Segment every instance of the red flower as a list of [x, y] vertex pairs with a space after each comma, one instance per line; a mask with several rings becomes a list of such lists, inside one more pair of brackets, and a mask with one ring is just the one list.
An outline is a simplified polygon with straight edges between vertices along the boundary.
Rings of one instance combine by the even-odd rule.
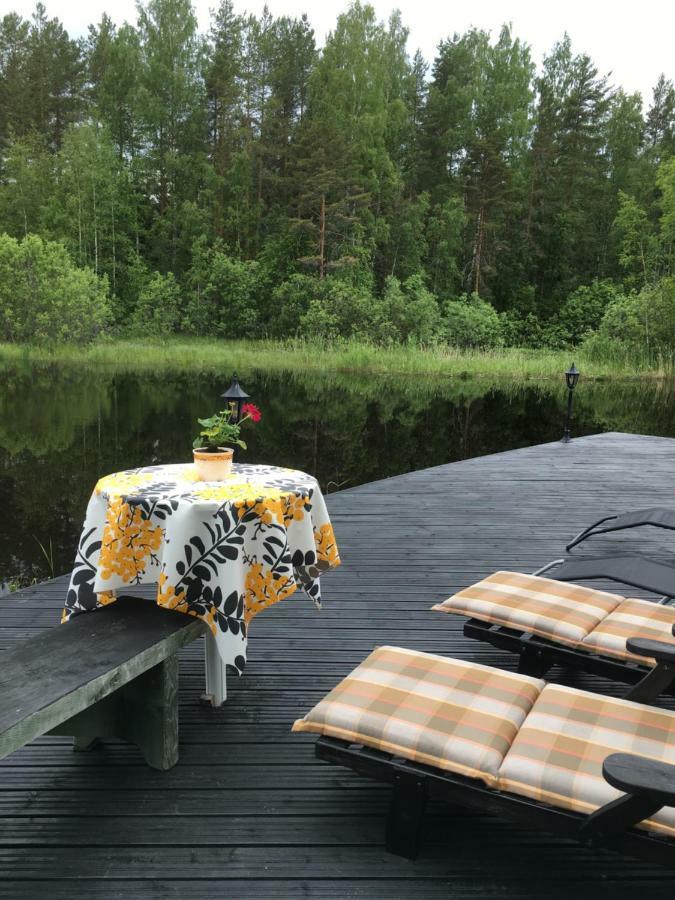
[[259, 409], [256, 405], [249, 403], [243, 405], [242, 409], [242, 413], [246, 416], [250, 417], [251, 420], [256, 423], [261, 420], [261, 413]]

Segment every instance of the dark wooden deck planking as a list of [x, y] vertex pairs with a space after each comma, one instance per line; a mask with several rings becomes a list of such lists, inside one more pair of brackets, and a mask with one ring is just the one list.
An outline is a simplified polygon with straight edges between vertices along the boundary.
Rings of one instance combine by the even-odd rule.
[[[498, 567], [533, 569], [561, 553], [565, 540], [600, 514], [657, 504], [675, 504], [675, 439], [609, 434], [508, 452], [428, 469], [329, 495], [328, 502], [344, 564], [324, 579], [324, 608], [319, 614], [301, 594], [264, 612], [251, 627], [249, 668], [242, 679], [229, 678], [229, 701], [218, 711], [197, 704], [203, 681], [201, 647], [195, 643], [181, 653], [181, 763], [168, 774], [147, 769], [134, 747], [112, 742], [88, 754], [73, 754], [66, 738], [41, 738], [0, 763], [0, 898], [99, 899], [307, 898], [314, 900], [425, 898], [509, 898], [635, 896], [642, 890], [658, 898], [672, 892], [675, 879], [668, 871], [596, 851], [491, 817], [438, 806], [428, 816], [426, 849], [415, 863], [388, 856], [382, 848], [387, 789], [313, 759], [313, 737], [290, 735], [289, 726], [377, 644], [393, 643], [513, 668], [513, 657], [462, 638], [461, 622], [429, 611], [430, 604]], [[0, 600], [0, 653], [17, 639], [57, 623], [67, 579], [61, 578]], [[597, 553], [638, 540], [640, 548], [666, 558], [674, 555], [675, 533], [644, 529], [587, 544]], [[551, 678], [616, 694], [617, 686], [555, 670]]]

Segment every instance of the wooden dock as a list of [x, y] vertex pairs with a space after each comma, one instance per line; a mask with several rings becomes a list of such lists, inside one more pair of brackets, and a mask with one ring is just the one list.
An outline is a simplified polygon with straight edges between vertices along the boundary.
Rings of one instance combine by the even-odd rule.
[[[93, 752], [74, 754], [66, 738], [41, 738], [0, 763], [0, 900], [103, 900], [206, 900], [210, 898], [336, 900], [367, 897], [373, 900], [527, 898], [667, 897], [674, 891], [675, 873], [608, 853], [595, 851], [493, 817], [446, 807], [433, 807], [427, 821], [426, 847], [415, 863], [385, 854], [382, 844], [387, 788], [314, 760], [312, 736], [290, 734], [290, 725], [378, 644], [399, 644], [513, 669], [513, 657], [463, 638], [460, 621], [430, 611], [431, 604], [499, 567], [532, 570], [560, 554], [566, 541], [582, 526], [606, 513], [653, 505], [675, 505], [675, 439], [608, 434], [517, 450], [433, 468], [331, 494], [328, 502], [344, 565], [323, 579], [324, 607], [320, 613], [300, 594], [264, 612], [251, 626], [247, 674], [229, 679], [229, 699], [222, 709], [208, 709], [197, 702], [203, 686], [202, 650], [198, 642], [181, 653], [181, 762], [168, 774], [149, 770], [134, 747], [109, 741]], [[0, 655], [13, 641], [58, 623], [67, 577], [0, 599]], [[646, 552], [673, 558], [675, 533], [644, 529], [587, 544], [595, 553], [630, 540]], [[554, 670], [551, 679], [618, 694], [615, 685]]]

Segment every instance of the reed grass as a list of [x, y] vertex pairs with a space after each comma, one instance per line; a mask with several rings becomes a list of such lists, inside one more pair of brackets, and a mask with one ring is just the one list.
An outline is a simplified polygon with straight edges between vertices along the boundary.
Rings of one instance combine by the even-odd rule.
[[640, 377], [653, 379], [666, 378], [670, 373], [670, 367], [663, 365], [649, 366], [621, 356], [605, 359], [592, 358], [582, 351], [530, 350], [526, 349], [464, 350], [446, 347], [422, 348], [411, 346], [384, 348], [356, 342], [346, 342], [329, 346], [302, 339], [279, 341], [229, 341], [209, 339], [172, 337], [162, 341], [123, 339], [100, 342], [85, 348], [65, 345], [49, 349], [0, 343], [0, 366], [19, 366], [23, 363], [37, 368], [55, 365], [100, 367], [107, 370], [131, 373], [173, 371], [249, 370], [257, 369], [273, 372], [326, 372], [453, 377], [472, 379], [539, 381], [558, 378], [574, 359], [584, 378], [599, 379]]

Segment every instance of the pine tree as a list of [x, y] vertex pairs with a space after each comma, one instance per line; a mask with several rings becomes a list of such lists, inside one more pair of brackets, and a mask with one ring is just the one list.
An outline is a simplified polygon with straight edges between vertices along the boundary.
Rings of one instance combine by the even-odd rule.
[[139, 7], [140, 71], [137, 110], [142, 147], [142, 172], [145, 195], [153, 201], [153, 220], [146, 237], [148, 257], [162, 270], [182, 270], [188, 261], [178, 258], [192, 242], [189, 235], [183, 240], [184, 226], [189, 218], [189, 204], [196, 200], [202, 174], [205, 101], [200, 76], [201, 43], [197, 34], [197, 20], [190, 0], [149, 0], [148, 5]]
[[647, 114], [646, 121], [646, 139], [657, 163], [675, 154], [675, 89], [672, 80], [666, 79], [664, 74], [661, 74], [653, 91], [652, 104]]
[[466, 222], [467, 232], [461, 258], [449, 265], [440, 263], [436, 257], [441, 250], [432, 248], [430, 263], [436, 283], [447, 289], [461, 270], [464, 288], [475, 293], [491, 293], [498, 287], [500, 259], [514, 242], [518, 179], [524, 162], [530, 129], [531, 83], [533, 69], [528, 48], [512, 36], [505, 26], [493, 45], [487, 32], [475, 30], [441, 43], [434, 67], [425, 122], [425, 150], [423, 184], [427, 185], [435, 202], [433, 209], [433, 231], [447, 248], [459, 222]]
[[356, 2], [338, 21], [310, 78], [308, 109], [299, 135], [297, 161], [297, 179], [302, 186], [298, 198], [296, 219], [309, 238], [311, 252], [303, 259], [322, 277], [330, 270], [359, 272], [371, 278], [373, 263], [388, 239], [386, 216], [388, 204], [396, 200], [398, 178], [393, 158], [398, 149], [397, 123], [405, 119], [403, 95], [409, 70], [405, 53], [405, 32], [396, 14], [386, 26], [377, 22], [373, 8]]
[[241, 235], [233, 233], [228, 227], [233, 215], [227, 213], [228, 204], [232, 202], [229, 178], [241, 140], [243, 23], [242, 17], [235, 15], [232, 0], [223, 0], [213, 15], [207, 53], [205, 58], [204, 79], [207, 98], [207, 120], [210, 162], [212, 167], [211, 186], [213, 230], [217, 237], [228, 237], [231, 243], [241, 247]]
[[30, 87], [28, 81], [27, 65], [29, 50], [29, 23], [13, 12], [4, 16], [0, 23], [0, 109], [3, 113], [0, 117], [0, 148], [13, 138], [25, 136], [31, 125], [31, 104]]
[[67, 126], [77, 121], [84, 109], [84, 64], [79, 44], [70, 38], [57, 18], [49, 19], [43, 4], [38, 2], [32, 19], [27, 46], [26, 73], [32, 117], [31, 125], [46, 137], [51, 147], [59, 149]]
[[88, 83], [89, 94], [95, 117], [106, 125], [114, 141], [120, 160], [133, 159], [138, 155], [140, 138], [138, 133], [137, 110], [140, 70], [140, 50], [138, 32], [131, 26], [125, 23], [118, 31], [108, 16], [104, 15], [99, 25], [90, 27], [87, 43]]
[[551, 311], [556, 301], [565, 296], [579, 284], [589, 282], [601, 272], [611, 218], [607, 217], [607, 189], [608, 161], [606, 151], [606, 126], [610, 103], [607, 79], [598, 75], [597, 69], [586, 55], [573, 55], [570, 39], [566, 36], [544, 60], [544, 71], [538, 82], [538, 101], [530, 189], [529, 236], [532, 247], [532, 277], [543, 312]]

